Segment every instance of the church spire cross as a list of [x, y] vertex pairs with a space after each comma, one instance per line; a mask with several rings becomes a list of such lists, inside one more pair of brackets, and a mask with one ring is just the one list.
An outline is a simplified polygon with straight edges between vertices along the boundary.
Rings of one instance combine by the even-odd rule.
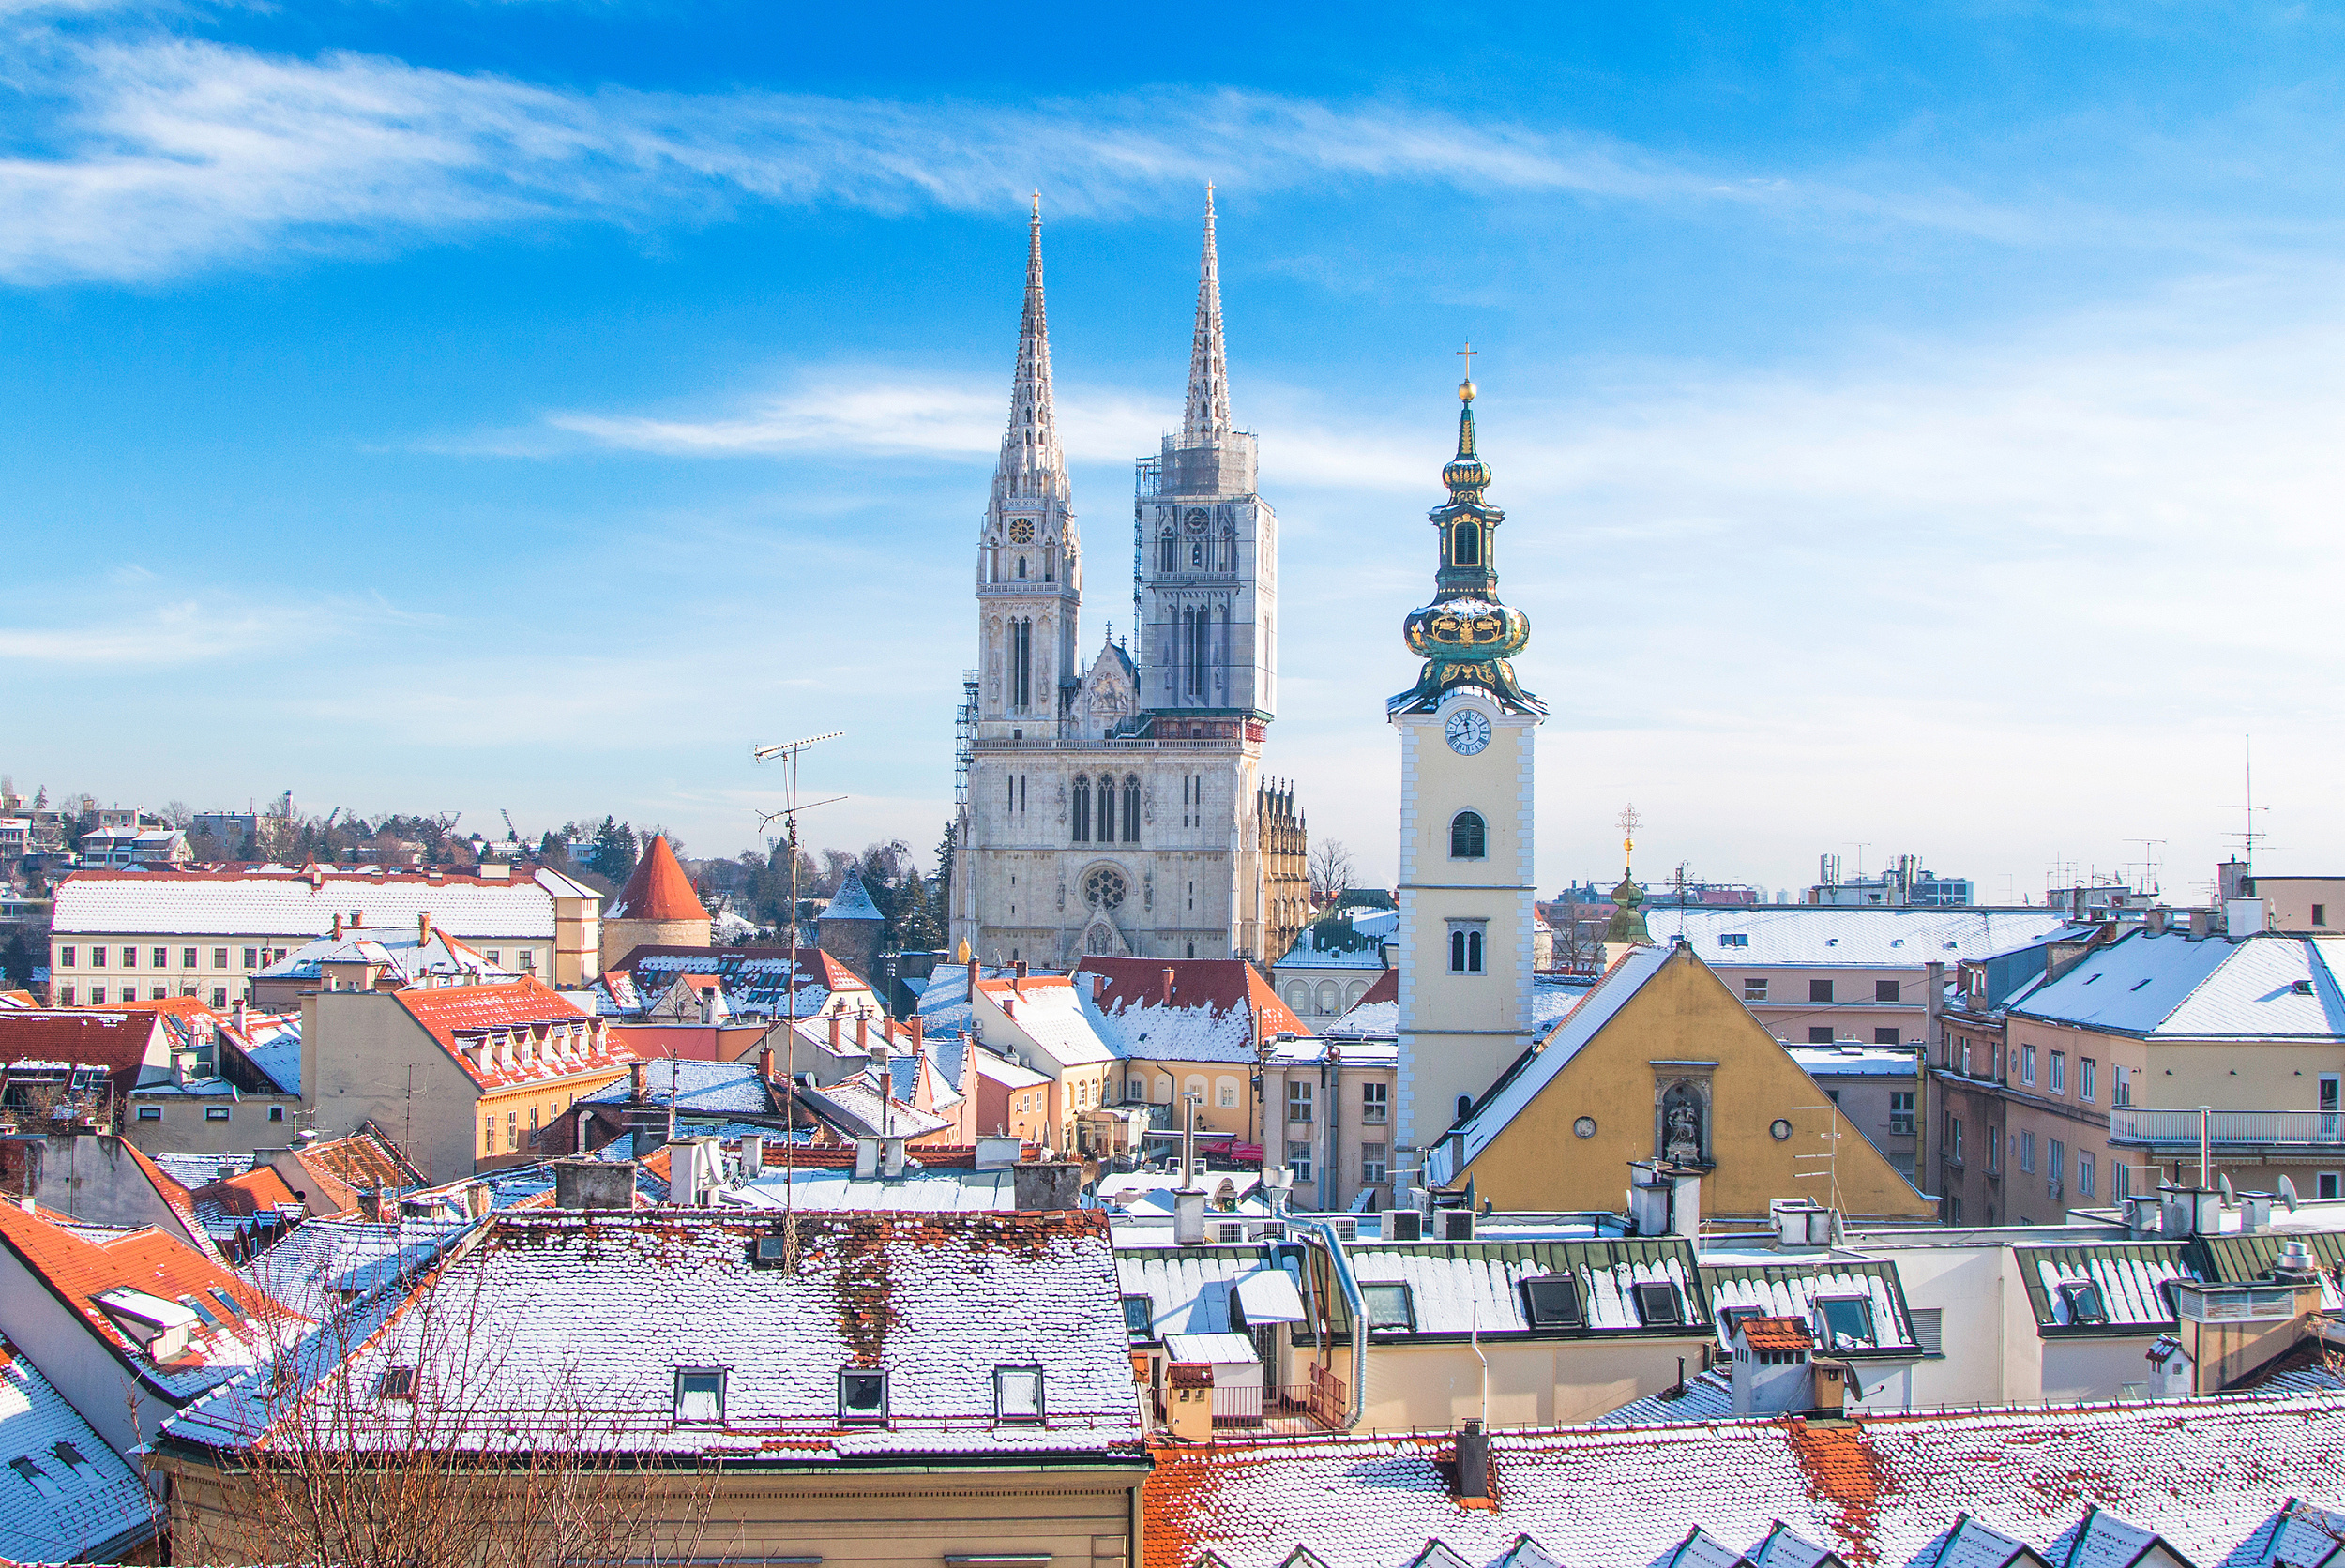
[[1067, 499], [1069, 490], [1063, 454], [1055, 427], [1053, 390], [1044, 295], [1039, 191], [1035, 192], [1031, 213], [1025, 297], [1008, 425], [1004, 437], [994, 487], [997, 499]]
[[1233, 428], [1230, 405], [1218, 278], [1213, 188], [1209, 185], [1204, 217], [1201, 273], [1182, 444], [1190, 448], [1217, 445], [1229, 437]]

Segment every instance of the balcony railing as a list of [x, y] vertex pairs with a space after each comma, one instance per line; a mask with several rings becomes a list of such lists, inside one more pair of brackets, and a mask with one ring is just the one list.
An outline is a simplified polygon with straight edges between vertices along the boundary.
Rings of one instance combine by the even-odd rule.
[[[2216, 1110], [2205, 1113], [2207, 1138], [2213, 1146], [2337, 1148], [2345, 1151], [2345, 1111]], [[2110, 1112], [2110, 1142], [2165, 1148], [2194, 1149], [2200, 1140], [2201, 1113], [2194, 1110], [2117, 1108]]]

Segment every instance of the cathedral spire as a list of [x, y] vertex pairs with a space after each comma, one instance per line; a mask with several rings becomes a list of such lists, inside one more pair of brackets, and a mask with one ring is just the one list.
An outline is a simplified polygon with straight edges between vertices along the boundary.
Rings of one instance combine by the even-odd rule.
[[1218, 277], [1213, 188], [1209, 185], [1204, 219], [1201, 271], [1182, 444], [1190, 448], [1217, 445], [1226, 440], [1233, 430], [1229, 396]]
[[1009, 419], [1003, 442], [994, 485], [995, 499], [1067, 499], [1070, 493], [1064, 459], [1055, 427], [1052, 382], [1044, 296], [1038, 190], [1033, 201], [1024, 306]]

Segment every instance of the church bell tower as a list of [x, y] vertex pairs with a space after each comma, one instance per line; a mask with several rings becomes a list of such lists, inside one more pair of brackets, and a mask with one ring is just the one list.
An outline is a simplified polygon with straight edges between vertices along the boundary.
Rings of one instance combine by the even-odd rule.
[[1492, 475], [1477, 453], [1473, 381], [1462, 382], [1457, 456], [1443, 470], [1449, 501], [1429, 513], [1439, 549], [1435, 596], [1403, 622], [1407, 644], [1424, 661], [1416, 686], [1386, 703], [1402, 748], [1399, 865], [1399, 1063], [1395, 1136], [1400, 1168], [1422, 1168], [1422, 1154], [1531, 1043], [1534, 919], [1534, 742], [1547, 707], [1520, 686], [1509, 659], [1528, 643], [1528, 617], [1498, 600], [1493, 543], [1505, 515], [1484, 498]]

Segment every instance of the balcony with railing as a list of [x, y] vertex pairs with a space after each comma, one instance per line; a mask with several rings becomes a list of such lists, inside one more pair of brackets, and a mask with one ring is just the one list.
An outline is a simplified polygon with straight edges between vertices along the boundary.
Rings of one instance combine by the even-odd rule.
[[2345, 1111], [2147, 1109], [2123, 1108], [2110, 1111], [2110, 1141], [2114, 1145], [2183, 1153], [2195, 1152], [2200, 1145], [2202, 1117], [2206, 1138], [2212, 1150], [2302, 1151], [2322, 1153], [2345, 1153]]

